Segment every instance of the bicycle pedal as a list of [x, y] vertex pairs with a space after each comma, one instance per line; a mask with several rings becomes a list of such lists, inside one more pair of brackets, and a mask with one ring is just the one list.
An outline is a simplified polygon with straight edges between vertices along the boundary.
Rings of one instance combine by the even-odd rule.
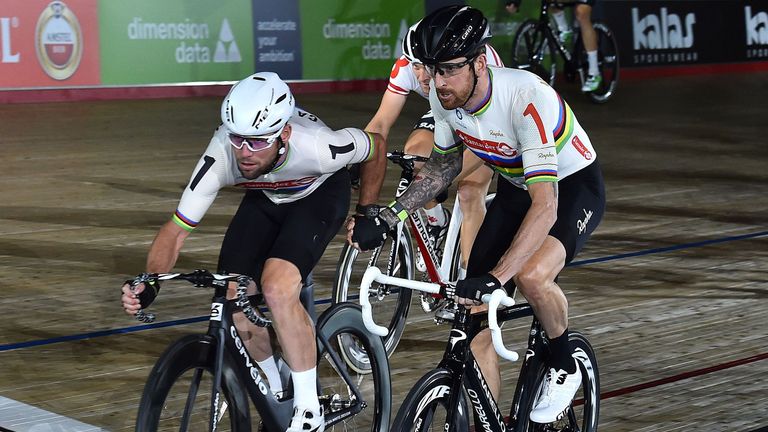
[[442, 308], [435, 312], [435, 323], [440, 324], [447, 322], [453, 322], [455, 318], [456, 313], [455, 309]]

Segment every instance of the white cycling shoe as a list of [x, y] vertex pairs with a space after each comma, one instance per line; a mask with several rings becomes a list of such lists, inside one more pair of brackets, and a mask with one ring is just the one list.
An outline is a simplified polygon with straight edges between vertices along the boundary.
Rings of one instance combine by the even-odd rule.
[[322, 406], [320, 406], [320, 413], [316, 413], [309, 409], [301, 409], [297, 407], [294, 408], [294, 414], [289, 427], [286, 432], [323, 432], [325, 429], [324, 415]]
[[570, 374], [563, 370], [549, 369], [541, 394], [529, 416], [530, 420], [534, 422], [543, 424], [555, 422], [561, 418], [564, 411], [568, 408], [581, 384], [582, 376], [577, 364], [576, 373]]

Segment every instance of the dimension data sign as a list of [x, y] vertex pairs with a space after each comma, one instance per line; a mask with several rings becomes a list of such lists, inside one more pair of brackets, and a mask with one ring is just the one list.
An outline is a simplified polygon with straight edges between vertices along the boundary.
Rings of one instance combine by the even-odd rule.
[[391, 0], [386, 2], [367, 1], [351, 2], [332, 2], [304, 1], [300, 2], [301, 23], [301, 38], [303, 49], [303, 79], [350, 79], [383, 78], [387, 77], [401, 50], [400, 43], [410, 24], [414, 23], [424, 15], [423, 3], [410, 0]]
[[203, 0], [133, 0], [126, 2], [101, 2], [99, 11], [100, 21], [102, 72], [102, 83], [112, 85], [234, 80], [238, 80], [253, 72], [253, 46], [251, 16], [251, 2], [247, 0], [230, 0], [214, 2]]

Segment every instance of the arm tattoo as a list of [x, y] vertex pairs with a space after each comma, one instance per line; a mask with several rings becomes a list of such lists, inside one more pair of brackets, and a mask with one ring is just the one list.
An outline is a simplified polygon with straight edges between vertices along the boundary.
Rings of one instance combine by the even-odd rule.
[[406, 191], [398, 200], [406, 209], [410, 213], [422, 207], [442, 191], [448, 188], [454, 178], [458, 175], [461, 170], [462, 162], [462, 152], [460, 151], [447, 154], [443, 154], [433, 151], [430, 157]]

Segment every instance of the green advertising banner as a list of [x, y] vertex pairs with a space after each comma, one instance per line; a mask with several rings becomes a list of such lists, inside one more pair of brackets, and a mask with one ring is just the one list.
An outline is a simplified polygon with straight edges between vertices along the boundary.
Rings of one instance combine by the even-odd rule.
[[302, 34], [303, 68], [303, 78], [325, 80], [370, 79], [383, 79], [387, 77], [395, 60], [401, 53], [400, 42], [408, 27], [424, 16], [424, 5], [422, 1], [404, 0], [383, 1], [300, 1], [300, 8]]
[[251, 4], [251, 0], [100, 0], [99, 9], [101, 48], [101, 82], [106, 85], [144, 84], [238, 80], [253, 72], [254, 56]]

